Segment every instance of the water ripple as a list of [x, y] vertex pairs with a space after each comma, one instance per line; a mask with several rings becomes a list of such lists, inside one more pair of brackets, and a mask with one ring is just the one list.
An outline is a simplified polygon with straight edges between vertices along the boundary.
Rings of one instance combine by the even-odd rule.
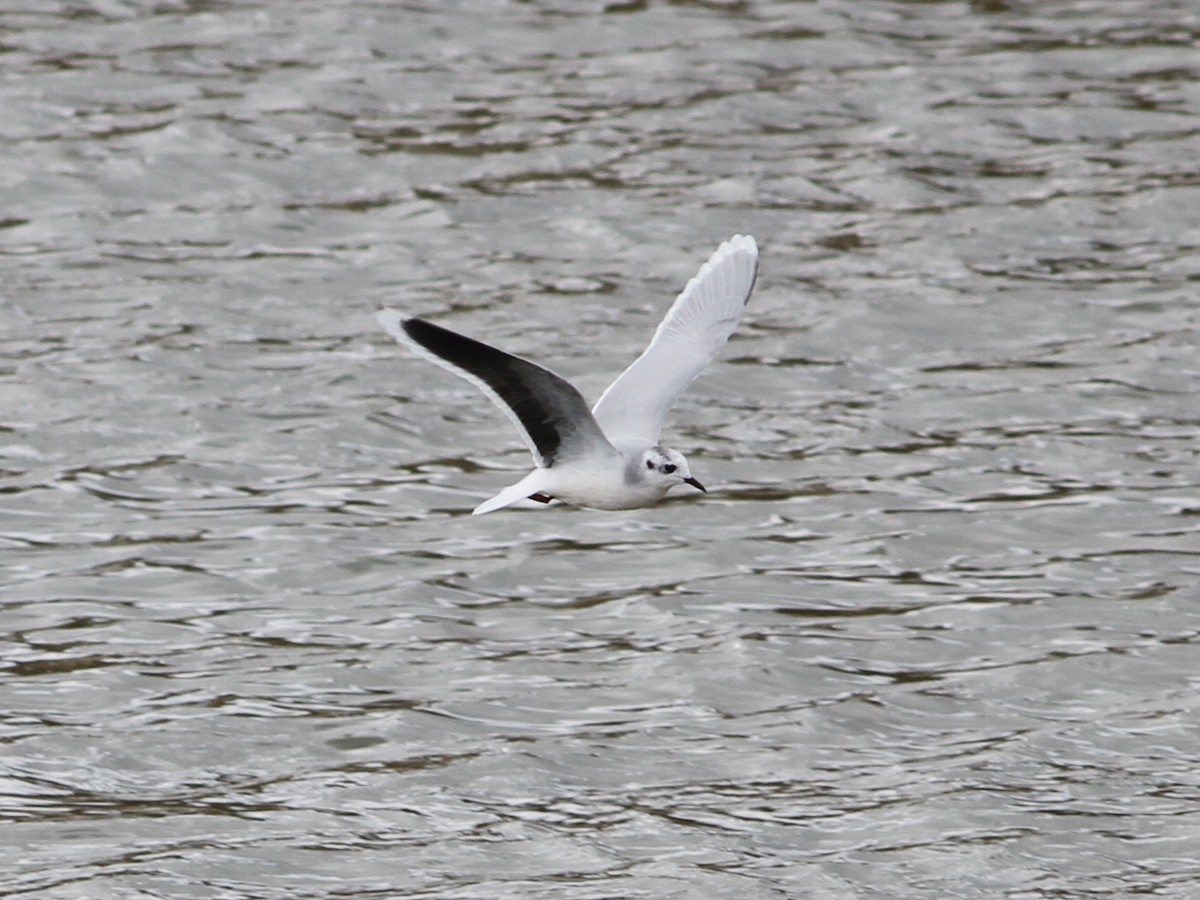
[[[7, 278], [0, 325], [0, 680], [0, 832], [13, 852], [0, 892], [33, 896], [779, 897], [1191, 896], [1200, 756], [1195, 733], [1197, 524], [1194, 258], [1195, 14], [1182, 2], [1017, 8], [1010, 4], [540, 2], [221, 4], [95, 1], [1, 11], [6, 67], [0, 146], [9, 176], [0, 237]], [[472, 518], [469, 509], [529, 465], [520, 441], [474, 390], [399, 352], [371, 323], [375, 307], [399, 304], [543, 361], [593, 395], [641, 349], [667, 302], [715, 240], [754, 232], [764, 249], [762, 279], [745, 327], [679, 405], [669, 436], [714, 490], [626, 516], [558, 509]]]

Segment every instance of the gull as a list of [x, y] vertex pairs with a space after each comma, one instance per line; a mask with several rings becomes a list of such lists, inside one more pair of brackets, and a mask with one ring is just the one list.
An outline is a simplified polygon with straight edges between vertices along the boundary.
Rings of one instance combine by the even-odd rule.
[[737, 234], [719, 246], [674, 301], [643, 353], [610, 384], [590, 411], [580, 392], [565, 379], [541, 366], [435, 324], [387, 308], [378, 314], [378, 320], [397, 341], [477, 386], [505, 412], [519, 430], [537, 465], [529, 474], [473, 509], [475, 516], [530, 500], [548, 503], [555, 499], [574, 506], [605, 510], [634, 509], [657, 503], [671, 487], [685, 483], [706, 493], [682, 454], [660, 443], [659, 435], [671, 405], [715, 356], [735, 330], [756, 282], [758, 251], [753, 237]]

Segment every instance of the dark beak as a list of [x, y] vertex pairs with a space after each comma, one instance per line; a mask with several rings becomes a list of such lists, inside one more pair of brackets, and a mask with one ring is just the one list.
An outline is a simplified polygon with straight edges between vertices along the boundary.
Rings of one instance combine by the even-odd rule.
[[690, 477], [685, 479], [684, 478], [684, 483], [692, 486], [698, 489], [703, 492], [707, 492], [706, 488], [694, 477]]

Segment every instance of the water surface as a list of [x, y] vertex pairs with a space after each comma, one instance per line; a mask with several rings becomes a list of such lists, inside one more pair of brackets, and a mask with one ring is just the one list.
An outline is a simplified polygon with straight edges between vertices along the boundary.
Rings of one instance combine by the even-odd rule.
[[[9, 850], [0, 892], [20, 897], [856, 898], [1194, 896], [1200, 875], [1197, 414], [1197, 14], [1189, 3], [641, 2], [160, 2], [8, 3], [0, 13], [3, 297], [0, 308], [0, 836]], [[739, 335], [678, 406], [667, 436], [712, 491], [626, 514], [554, 509], [470, 518], [469, 510], [530, 465], [508, 422], [470, 387], [390, 343], [371, 314], [396, 304], [549, 364], [594, 396], [640, 350], [671, 298], [719, 240], [752, 232], [764, 251], [759, 287]]]

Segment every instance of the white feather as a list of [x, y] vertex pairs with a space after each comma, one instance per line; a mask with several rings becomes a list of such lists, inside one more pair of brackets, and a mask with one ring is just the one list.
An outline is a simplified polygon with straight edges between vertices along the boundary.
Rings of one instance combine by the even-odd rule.
[[609, 440], [656, 444], [670, 406], [728, 341], [738, 324], [756, 281], [758, 253], [756, 242], [749, 235], [737, 235], [720, 245], [680, 293], [659, 326], [644, 353], [610, 384], [593, 408], [592, 413]]

